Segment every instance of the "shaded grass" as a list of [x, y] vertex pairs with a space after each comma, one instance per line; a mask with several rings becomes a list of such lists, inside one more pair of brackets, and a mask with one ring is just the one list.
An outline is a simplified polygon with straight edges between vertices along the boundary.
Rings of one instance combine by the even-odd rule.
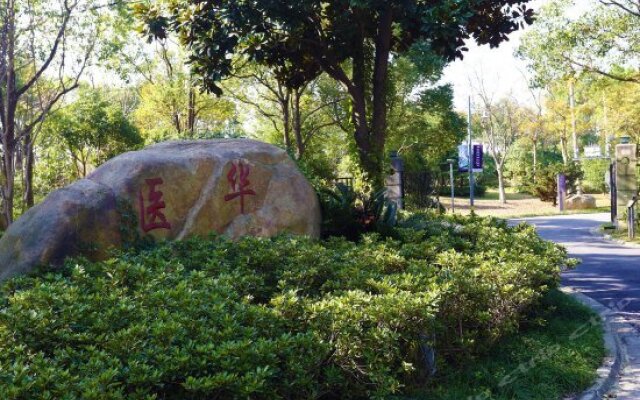
[[605, 354], [602, 329], [599, 317], [588, 308], [567, 295], [555, 290], [545, 296], [538, 313], [530, 316], [529, 321], [547, 321], [521, 328], [520, 332], [505, 338], [495, 345], [488, 354], [476, 358], [457, 368], [442, 364], [433, 381], [434, 387], [405, 398], [419, 400], [508, 400], [516, 399], [539, 400], [561, 399], [568, 395], [579, 393], [589, 387], [596, 377], [596, 370], [600, 365]]
[[[535, 199], [536, 197], [528, 193], [518, 192], [511, 188], [506, 188], [505, 193], [507, 201], [514, 200], [518, 200]], [[498, 189], [494, 188], [488, 188], [485, 193], [481, 196], [476, 196], [476, 199], [481, 200], [499, 200], [499, 193]], [[464, 200], [468, 200], [470, 196], [456, 196], [456, 199]]]
[[586, 214], [593, 214], [606, 213], [610, 212], [610, 207], [599, 207], [592, 209], [570, 210], [566, 210], [562, 212], [557, 211], [553, 211], [547, 212], [545, 211], [529, 213], [520, 213], [500, 215], [499, 218], [507, 219], [514, 218], [525, 218], [545, 216], [567, 215]]
[[611, 223], [605, 223], [600, 227], [599, 232], [605, 235], [609, 235], [612, 239], [632, 244], [640, 244], [640, 230], [636, 227], [636, 235], [634, 239], [630, 239], [628, 235], [628, 224], [623, 220], [618, 222], [617, 230]]

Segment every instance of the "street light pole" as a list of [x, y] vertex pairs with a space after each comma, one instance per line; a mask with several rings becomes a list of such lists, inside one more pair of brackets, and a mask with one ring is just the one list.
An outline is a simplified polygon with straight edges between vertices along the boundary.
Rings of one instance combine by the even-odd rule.
[[471, 96], [469, 96], [468, 103], [468, 157], [469, 161], [468, 165], [469, 171], [470, 198], [470, 204], [471, 210], [473, 210], [474, 204], [474, 192], [475, 186], [473, 168], [473, 156], [472, 135], [471, 118], [472, 120], [471, 109]]

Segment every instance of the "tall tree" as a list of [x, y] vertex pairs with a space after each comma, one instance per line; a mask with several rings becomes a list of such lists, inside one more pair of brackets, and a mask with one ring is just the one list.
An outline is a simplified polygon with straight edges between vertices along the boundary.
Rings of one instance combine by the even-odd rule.
[[16, 168], [21, 164], [26, 165], [25, 176], [25, 200], [27, 207], [33, 204], [32, 182], [34, 161], [33, 146], [38, 131], [43, 121], [65, 95], [79, 86], [80, 79], [98, 51], [98, 42], [103, 36], [107, 22], [106, 13], [98, 11], [111, 4], [100, 3], [96, 0], [29, 0], [23, 1], [3, 0], [0, 4], [0, 112], [2, 155], [0, 193], [2, 207], [3, 225], [13, 222], [16, 191]]
[[592, 6], [586, 12], [579, 14], [574, 7], [574, 2], [569, 0], [553, 0], [543, 7], [534, 27], [523, 36], [519, 54], [528, 60], [536, 76], [536, 80], [542, 85], [568, 75], [577, 75], [583, 72], [600, 75], [619, 81], [640, 83], [640, 71], [637, 66], [640, 61], [640, 3], [636, 0], [594, 0]]
[[522, 135], [521, 129], [524, 118], [522, 111], [514, 100], [510, 98], [506, 98], [496, 101], [485, 91], [479, 91], [478, 95], [481, 101], [482, 107], [481, 126], [484, 141], [489, 145], [489, 152], [495, 163], [498, 177], [499, 200], [502, 204], [506, 204], [505, 177], [505, 168], [507, 161], [511, 154], [513, 147], [516, 142]]
[[502, 0], [443, 1], [409, 0], [396, 1], [370, 0], [307, 0], [294, 3], [280, 0], [260, 0], [249, 2], [234, 0], [207, 2], [196, 0], [175, 0], [165, 11], [159, 7], [138, 7], [138, 13], [146, 23], [148, 36], [164, 38], [167, 30], [177, 31], [190, 50], [192, 65], [203, 86], [209, 90], [219, 92], [218, 80], [232, 73], [234, 56], [242, 54], [249, 59], [274, 68], [281, 66], [314, 71], [316, 66], [342, 84], [349, 95], [352, 104], [351, 121], [361, 166], [373, 187], [382, 187], [383, 152], [386, 138], [389, 65], [391, 59], [419, 46], [449, 59], [463, 56], [465, 40], [472, 37], [479, 43], [496, 46], [522, 25], [532, 22], [533, 11], [526, 6], [527, 0]]
[[321, 87], [324, 77], [318, 77], [298, 86], [293, 87], [279, 75], [273, 73], [270, 69], [256, 65], [245, 68], [242, 73], [236, 77], [233, 88], [225, 84], [226, 93], [238, 102], [250, 107], [269, 123], [278, 134], [281, 142], [292, 156], [299, 160], [303, 158], [312, 140], [326, 128], [337, 125], [326, 111], [337, 103], [344, 100], [343, 96], [331, 97], [324, 96]]
[[63, 145], [75, 171], [74, 175], [75, 179], [85, 177], [94, 168], [111, 158], [125, 151], [134, 149], [142, 145], [143, 140], [138, 131], [124, 116], [120, 107], [110, 103], [96, 90], [82, 89], [77, 100], [63, 108], [49, 118], [43, 127], [44, 133]]
[[148, 58], [130, 61], [133, 73], [141, 77], [141, 84], [136, 86], [139, 98], [139, 102], [133, 114], [136, 122], [147, 142], [156, 142], [172, 138], [191, 139], [208, 136], [221, 130], [235, 117], [235, 105], [227, 99], [217, 98], [210, 94], [201, 92], [195, 85], [189, 69], [185, 64], [185, 55], [177, 45], [168, 40], [156, 42], [156, 48]]

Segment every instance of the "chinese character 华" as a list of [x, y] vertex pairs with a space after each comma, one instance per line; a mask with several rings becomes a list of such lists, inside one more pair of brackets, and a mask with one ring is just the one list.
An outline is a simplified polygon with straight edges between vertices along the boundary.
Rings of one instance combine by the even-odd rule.
[[145, 208], [145, 201], [142, 190], [139, 191], [140, 217], [140, 222], [142, 230], [146, 233], [156, 229], [171, 229], [171, 226], [162, 211], [160, 211], [166, 207], [164, 200], [162, 202], [163, 192], [155, 189], [156, 187], [163, 184], [162, 178], [153, 178], [151, 179], [146, 179], [145, 181], [149, 189], [147, 201], [149, 204]]
[[229, 183], [232, 192], [223, 198], [227, 202], [239, 197], [240, 199], [240, 204], [241, 214], [244, 214], [244, 196], [249, 195], [257, 195], [253, 190], [247, 188], [250, 183], [248, 179], [250, 172], [250, 165], [244, 165], [241, 161], [236, 164], [234, 163], [227, 175], [227, 179]]

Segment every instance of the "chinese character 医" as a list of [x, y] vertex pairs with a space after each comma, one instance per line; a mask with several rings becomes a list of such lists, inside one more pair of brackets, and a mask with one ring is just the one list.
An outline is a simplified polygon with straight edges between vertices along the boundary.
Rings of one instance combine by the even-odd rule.
[[156, 190], [156, 186], [164, 184], [162, 178], [154, 178], [152, 179], [146, 179], [145, 181], [149, 189], [147, 201], [149, 203], [147, 207], [145, 207], [145, 201], [142, 190], [139, 191], [140, 217], [140, 222], [142, 230], [146, 233], [156, 229], [171, 229], [171, 226], [166, 217], [161, 210], [166, 207], [165, 203], [162, 199], [163, 195], [163, 191]]

